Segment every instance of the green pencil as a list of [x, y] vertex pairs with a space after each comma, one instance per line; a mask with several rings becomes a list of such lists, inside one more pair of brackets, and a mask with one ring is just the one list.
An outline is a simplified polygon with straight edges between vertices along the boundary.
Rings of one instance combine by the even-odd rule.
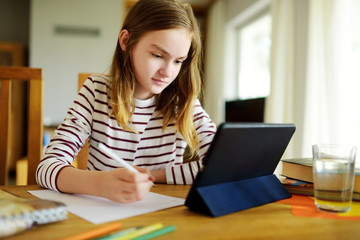
[[156, 230], [147, 234], [143, 235], [133, 239], [134, 240], [147, 240], [152, 238], [157, 237], [164, 234], [174, 231], [177, 228], [173, 225], [169, 225], [171, 226], [168, 226], [158, 230]]
[[111, 234], [98, 238], [94, 239], [97, 240], [110, 240], [123, 236], [128, 235], [128, 234], [140, 229], [141, 228], [143, 227], [141, 226], [137, 227], [134, 227], [127, 229], [116, 232], [112, 232]]

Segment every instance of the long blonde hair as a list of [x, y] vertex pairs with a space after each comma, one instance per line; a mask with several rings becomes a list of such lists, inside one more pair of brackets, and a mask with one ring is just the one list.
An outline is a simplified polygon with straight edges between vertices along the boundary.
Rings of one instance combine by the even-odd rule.
[[117, 120], [118, 124], [128, 131], [133, 131], [129, 126], [130, 120], [135, 108], [134, 92], [135, 86], [135, 78], [130, 59], [130, 53], [141, 37], [148, 32], [176, 28], [185, 28], [190, 32], [191, 40], [191, 44], [187, 58], [183, 63], [177, 78], [158, 95], [156, 97], [156, 108], [163, 116], [163, 131], [170, 123], [175, 123], [176, 128], [182, 135], [189, 146], [191, 152], [193, 155], [199, 142], [193, 120], [193, 115], [194, 103], [201, 91], [201, 78], [200, 74], [201, 64], [201, 40], [199, 28], [191, 7], [189, 4], [180, 2], [175, 0], [140, 0], [131, 8], [125, 19], [121, 30], [125, 29], [130, 33], [126, 48], [123, 52], [118, 41], [110, 70], [110, 75], [112, 82], [112, 93], [111, 93], [113, 113]]

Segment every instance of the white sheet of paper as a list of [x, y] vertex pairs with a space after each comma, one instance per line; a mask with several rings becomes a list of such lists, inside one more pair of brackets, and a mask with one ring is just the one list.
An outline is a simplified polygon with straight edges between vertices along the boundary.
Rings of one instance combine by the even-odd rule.
[[95, 224], [99, 224], [122, 219], [143, 214], [177, 206], [184, 205], [185, 200], [180, 198], [171, 197], [150, 192], [145, 198], [138, 202], [127, 204], [122, 204], [114, 202], [104, 198], [86, 195], [61, 193], [50, 190], [33, 190], [35, 191], [27, 191], [37, 197], [43, 199], [55, 200], [66, 204], [68, 211], [86, 220]]

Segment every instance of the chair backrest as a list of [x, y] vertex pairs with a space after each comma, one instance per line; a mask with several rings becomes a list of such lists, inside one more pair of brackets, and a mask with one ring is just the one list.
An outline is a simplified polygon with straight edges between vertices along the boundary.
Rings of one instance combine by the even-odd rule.
[[[76, 157], [77, 163], [77, 168], [80, 169], [87, 169], [88, 158], [89, 154], [89, 144], [87, 139], [85, 143], [85, 144]], [[78, 91], [79, 91], [88, 77], [92, 75], [92, 73], [79, 73], [78, 76]]]
[[10, 106], [12, 99], [12, 85], [14, 81], [26, 81], [29, 83], [28, 98], [28, 116], [27, 127], [28, 131], [27, 138], [27, 157], [28, 161], [27, 176], [27, 184], [36, 184], [35, 175], [37, 166], [41, 158], [43, 145], [43, 84], [42, 69], [23, 67], [5, 67], [1, 66], [0, 69], [0, 145], [0, 185], [7, 185], [8, 171], [9, 143], [9, 130], [8, 132], [11, 116]]

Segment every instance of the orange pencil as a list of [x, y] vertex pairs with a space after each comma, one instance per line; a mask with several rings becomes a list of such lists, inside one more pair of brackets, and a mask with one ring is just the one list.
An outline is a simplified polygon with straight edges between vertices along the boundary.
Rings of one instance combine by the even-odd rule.
[[120, 229], [121, 227], [121, 223], [117, 222], [108, 225], [91, 230], [83, 233], [77, 234], [73, 236], [61, 239], [64, 240], [71, 240], [90, 239], [95, 238], [109, 233]]

